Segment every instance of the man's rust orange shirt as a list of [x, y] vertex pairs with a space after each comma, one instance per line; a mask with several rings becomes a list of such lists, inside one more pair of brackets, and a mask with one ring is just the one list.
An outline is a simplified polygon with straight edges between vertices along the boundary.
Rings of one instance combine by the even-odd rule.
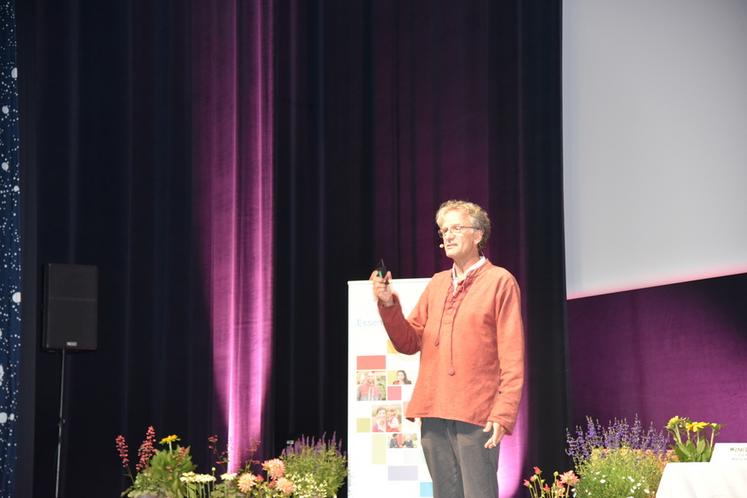
[[482, 426], [488, 421], [500, 423], [509, 434], [514, 430], [524, 377], [524, 343], [519, 286], [509, 271], [487, 262], [473, 271], [454, 290], [451, 269], [434, 275], [408, 318], [404, 317], [398, 299], [394, 296], [395, 305], [386, 307], [379, 303], [379, 311], [388, 334], [398, 352], [406, 354], [421, 353], [419, 374], [406, 414], [407, 418], [432, 417], [461, 421]]

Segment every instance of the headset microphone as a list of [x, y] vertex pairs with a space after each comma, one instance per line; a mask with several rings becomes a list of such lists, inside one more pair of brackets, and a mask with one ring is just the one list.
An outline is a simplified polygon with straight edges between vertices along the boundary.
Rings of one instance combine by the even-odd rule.
[[442, 243], [443, 244], [439, 244], [439, 248], [444, 248], [444, 244]]

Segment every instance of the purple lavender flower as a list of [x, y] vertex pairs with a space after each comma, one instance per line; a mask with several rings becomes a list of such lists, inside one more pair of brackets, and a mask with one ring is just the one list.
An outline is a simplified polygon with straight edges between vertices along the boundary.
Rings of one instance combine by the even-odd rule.
[[330, 440], [326, 440], [326, 432], [321, 438], [317, 439], [313, 437], [301, 436], [294, 441], [290, 442], [286, 448], [282, 451], [282, 455], [300, 455], [305, 452], [321, 454], [328, 452], [335, 452], [342, 456], [346, 456], [342, 449], [342, 440], [338, 440], [335, 432]]
[[622, 447], [645, 451], [649, 450], [658, 455], [662, 455], [666, 452], [667, 444], [667, 434], [662, 430], [657, 431], [651, 422], [648, 430], [644, 433], [641, 422], [636, 414], [632, 427], [625, 419], [614, 419], [605, 427], [598, 422], [587, 416], [587, 427], [585, 431], [580, 427], [576, 426], [576, 437], [572, 436], [570, 431], [566, 430], [568, 447], [566, 452], [573, 460], [577, 466], [591, 456], [592, 450], [597, 449], [618, 449]]

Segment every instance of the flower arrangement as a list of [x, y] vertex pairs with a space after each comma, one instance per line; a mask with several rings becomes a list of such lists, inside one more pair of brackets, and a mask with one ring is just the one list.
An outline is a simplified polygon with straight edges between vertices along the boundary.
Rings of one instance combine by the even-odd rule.
[[656, 455], [629, 448], [619, 448], [614, 450], [598, 449], [593, 450], [589, 459], [582, 463], [578, 470], [581, 477], [575, 488], [576, 496], [581, 498], [601, 496], [612, 498], [654, 498], [663, 470], [663, 465]]
[[[330, 440], [303, 437], [284, 450], [280, 457], [260, 462], [251, 457], [239, 471], [231, 473], [226, 472], [215, 478], [216, 468], [212, 468], [212, 474], [197, 474], [188, 447], [182, 447], [175, 444], [180, 439], [175, 434], [159, 440], [164, 449], [155, 449], [155, 430], [149, 426], [145, 439], [139, 449], [135, 476], [131, 473], [128, 446], [123, 436], [117, 436], [115, 442], [122, 465], [132, 484], [121, 494], [131, 498], [150, 496], [172, 498], [282, 498], [286, 497], [309, 498], [323, 498], [334, 496], [342, 485], [347, 474], [346, 458], [342, 452], [342, 445], [334, 437]], [[213, 454], [217, 465], [228, 465], [227, 451], [218, 452], [218, 436], [209, 436], [208, 447]], [[251, 448], [252, 457], [256, 449], [256, 445]]]
[[[666, 431], [656, 430], [651, 423], [646, 431], [637, 416], [631, 426], [626, 419], [610, 421], [606, 427], [588, 416], [586, 429], [577, 427], [574, 435], [567, 431], [567, 454], [572, 458], [576, 474], [571, 471], [561, 474], [554, 472], [552, 483], [545, 482], [539, 467], [534, 467], [534, 474], [522, 484], [529, 489], [531, 498], [558, 498], [572, 495], [578, 498], [596, 497], [615, 498], [654, 498], [665, 466], [669, 461], [706, 462], [710, 460], [716, 435], [723, 426], [713, 422], [694, 422], [688, 418], [676, 416], [670, 419], [666, 426]], [[675, 443], [668, 449], [667, 431]]]
[[328, 442], [323, 438], [316, 440], [312, 438], [301, 438], [284, 450], [281, 457], [285, 463], [288, 477], [295, 483], [297, 495], [302, 497], [329, 496], [334, 496], [342, 485], [347, 474], [346, 465], [346, 459], [341, 450], [341, 444], [334, 436]]
[[564, 498], [570, 496], [573, 488], [579, 480], [575, 473], [571, 470], [560, 475], [556, 470], [553, 474], [553, 482], [549, 485], [542, 477], [542, 470], [535, 466], [533, 475], [528, 480], [526, 478], [522, 484], [529, 489], [531, 498]]
[[[292, 496], [296, 490], [296, 486], [285, 474], [285, 463], [281, 460], [276, 458], [264, 461], [261, 465], [262, 471], [253, 470], [254, 462], [247, 463], [239, 472], [221, 474], [221, 483], [217, 484], [211, 491], [211, 496], [215, 498], [242, 498], [246, 497], [277, 498]], [[264, 477], [261, 472], [266, 473]]]
[[154, 496], [177, 497], [188, 496], [187, 483], [181, 479], [184, 474], [192, 474], [196, 467], [192, 462], [189, 447], [184, 447], [174, 444], [180, 439], [175, 434], [162, 438], [159, 442], [163, 449], [155, 449], [155, 430], [151, 425], [147, 430], [145, 438], [138, 450], [138, 461], [135, 467], [137, 473], [134, 478], [130, 469], [127, 443], [122, 435], [117, 436], [115, 442], [122, 464], [131, 482], [130, 486], [121, 494], [132, 498], [156, 495]]
[[644, 431], [638, 417], [631, 426], [625, 419], [612, 421], [606, 427], [588, 417], [586, 430], [577, 427], [575, 436], [567, 432], [568, 455], [572, 457], [579, 479], [574, 488], [575, 496], [581, 498], [602, 496], [606, 498], [654, 498], [665, 465], [669, 459], [671, 453], [667, 451], [667, 439], [665, 431], [656, 431], [651, 423], [648, 430]]
[[[688, 418], [676, 416], [670, 419], [666, 426], [667, 431], [670, 433], [674, 441], [673, 449], [679, 460], [683, 462], [706, 462], [710, 461], [713, 450], [715, 437], [723, 426], [721, 424], [709, 422], [694, 422]], [[708, 437], [706, 433], [710, 428], [710, 434]]]

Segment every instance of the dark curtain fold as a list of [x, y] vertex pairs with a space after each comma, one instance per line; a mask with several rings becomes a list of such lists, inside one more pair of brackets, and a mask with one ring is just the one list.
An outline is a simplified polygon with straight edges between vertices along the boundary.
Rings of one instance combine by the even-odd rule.
[[[67, 361], [65, 449], [62, 460], [62, 495], [82, 497], [116, 496], [127, 485], [112, 443], [116, 434], [124, 434], [135, 453], [148, 425], [155, 425], [158, 435], [178, 433], [201, 458], [206, 451], [206, 436], [215, 429], [210, 336], [194, 240], [190, 163], [189, 18], [189, 11], [174, 3], [142, 1], [105, 3], [76, 1], [59, 3], [38, 1], [18, 5], [22, 109], [25, 188], [24, 209], [33, 219], [26, 225], [24, 291], [29, 310], [38, 316], [41, 288], [36, 269], [46, 262], [94, 264], [99, 268], [98, 351], [71, 355]], [[27, 404], [24, 432], [34, 444], [33, 461], [23, 460], [17, 496], [54, 496], [55, 461], [60, 353], [40, 351], [38, 340], [25, 349], [25, 360], [34, 365], [35, 384], [24, 383]], [[38, 334], [31, 320], [23, 334]]]
[[562, 59], [562, 3], [520, 2], [519, 16], [521, 56], [520, 102], [522, 106], [519, 121], [524, 190], [523, 211], [519, 216], [523, 218], [526, 244], [523, 254], [526, 284], [528, 347], [530, 354], [529, 430], [531, 435], [527, 473], [533, 464], [549, 471], [570, 469], [570, 462], [565, 454], [565, 432], [568, 422], [569, 405], [568, 386], [568, 363], [564, 258], [562, 143]]
[[275, 412], [271, 420], [275, 427], [275, 445], [301, 434], [344, 433], [346, 428], [347, 322], [347, 281], [367, 276], [373, 263], [372, 244], [376, 221], [372, 202], [370, 144], [370, 108], [365, 61], [369, 58], [371, 41], [363, 36], [371, 31], [366, 16], [369, 8], [365, 2], [276, 2], [276, 77], [275, 149], [276, 175], [275, 253], [274, 402]]

